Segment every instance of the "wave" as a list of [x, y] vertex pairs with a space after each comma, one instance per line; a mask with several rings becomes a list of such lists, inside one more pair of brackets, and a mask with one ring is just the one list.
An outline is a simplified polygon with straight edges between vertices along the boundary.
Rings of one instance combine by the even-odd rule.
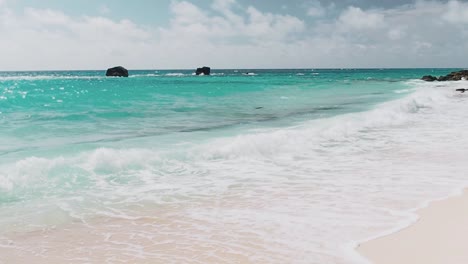
[[[328, 118], [321, 118], [305, 122], [297, 126], [282, 129], [278, 128], [274, 129], [259, 130], [233, 137], [213, 139], [210, 143], [197, 146], [188, 151], [189, 156], [196, 157], [206, 160], [221, 159], [228, 160], [234, 158], [274, 158], [278, 153], [291, 154], [310, 152], [321, 145], [326, 145], [332, 142], [347, 142], [351, 140], [357, 140], [366, 133], [375, 130], [389, 129], [411, 123], [425, 112], [431, 109], [450, 104], [453, 97], [458, 95], [453, 93], [455, 86], [443, 87], [438, 87], [434, 84], [430, 85], [416, 81], [408, 84], [415, 87], [414, 92], [401, 99], [380, 104], [375, 109], [364, 112], [344, 114]], [[2, 167], [3, 173], [0, 173], [3, 189], [11, 189], [14, 185], [10, 181], [21, 177], [16, 172], [14, 176], [3, 172], [8, 171], [22, 171], [21, 175], [29, 175], [25, 168], [31, 168], [31, 172], [42, 172], [65, 162], [67, 166], [87, 168], [86, 171], [94, 171], [101, 162], [110, 168], [116, 164], [115, 170], [110, 170], [116, 172], [122, 169], [121, 165], [126, 164], [136, 166], [143, 166], [149, 157], [159, 156], [159, 152], [145, 149], [124, 150], [99, 149], [94, 152], [82, 155], [92, 156], [94, 161], [93, 166], [88, 166], [89, 161], [83, 162], [87, 158], [82, 156], [56, 159], [30, 158], [20, 161], [11, 168]], [[340, 105], [330, 107], [320, 107], [302, 111], [290, 113], [290, 115], [300, 115], [332, 110], [340, 110]], [[205, 131], [220, 128], [208, 126], [180, 130], [179, 132]], [[277, 117], [259, 114], [255, 121], [268, 121]], [[225, 124], [220, 127], [230, 126]]]
[[161, 76], [160, 74], [156, 73], [150, 73], [146, 74], [133, 74], [129, 76], [129, 78], [133, 78], [146, 77], [157, 77]]
[[175, 76], [176, 77], [187, 76], [187, 74], [181, 73], [168, 73], [164, 75], [167, 76]]
[[454, 95], [452, 89], [442, 89], [419, 82], [410, 82], [409, 85], [416, 86], [414, 92], [408, 96], [398, 100], [380, 104], [370, 111], [344, 114], [329, 118], [309, 121], [299, 126], [286, 129], [280, 129], [259, 133], [241, 135], [234, 138], [219, 139], [211, 145], [223, 147], [209, 148], [199, 151], [208, 158], [217, 159], [221, 158], [240, 157], [253, 154], [261, 156], [271, 156], [284, 151], [285, 145], [290, 152], [300, 150], [307, 152], [319, 145], [329, 142], [346, 142], [350, 140], [358, 140], [361, 135], [367, 131], [390, 128], [407, 124], [418, 118], [421, 112], [443, 105], [450, 104], [450, 100]]

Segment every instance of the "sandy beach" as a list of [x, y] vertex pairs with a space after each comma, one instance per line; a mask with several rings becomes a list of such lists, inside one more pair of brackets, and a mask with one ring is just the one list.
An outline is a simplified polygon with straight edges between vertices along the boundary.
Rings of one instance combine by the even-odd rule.
[[373, 240], [362, 244], [358, 247], [358, 251], [365, 257], [373, 263], [378, 264], [414, 264], [418, 263], [431, 264], [461, 264], [468, 263], [468, 193], [465, 189], [463, 195], [449, 198], [445, 200], [437, 201], [432, 203], [427, 207], [417, 211], [420, 218], [416, 223], [396, 233]]

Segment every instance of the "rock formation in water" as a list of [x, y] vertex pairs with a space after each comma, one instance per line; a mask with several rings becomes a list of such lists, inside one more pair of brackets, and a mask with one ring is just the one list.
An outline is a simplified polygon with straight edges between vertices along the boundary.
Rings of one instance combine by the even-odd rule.
[[212, 68], [208, 67], [205, 66], [201, 68], [197, 68], [196, 71], [196, 75], [202, 75], [200, 74], [206, 75], [210, 75], [211, 69]]
[[432, 82], [432, 81], [436, 81], [438, 80], [437, 77], [429, 75], [426, 75], [422, 77], [422, 80]]
[[129, 77], [128, 70], [121, 66], [116, 66], [118, 67], [115, 67], [107, 69], [106, 74], [106, 76], [115, 77]]

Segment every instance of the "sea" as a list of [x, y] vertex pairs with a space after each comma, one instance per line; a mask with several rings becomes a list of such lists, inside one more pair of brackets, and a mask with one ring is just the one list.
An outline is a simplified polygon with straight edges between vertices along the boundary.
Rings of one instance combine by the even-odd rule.
[[323, 264], [368, 263], [355, 250], [359, 243], [403, 228], [417, 220], [416, 210], [431, 201], [458, 193], [468, 184], [468, 93], [455, 92], [456, 88], [468, 88], [468, 82], [424, 82], [419, 79], [424, 75], [444, 75], [457, 69], [333, 69], [221, 70], [213, 69], [211, 76], [195, 76], [192, 70], [130, 70], [130, 78], [105, 77], [105, 71], [0, 72], [0, 263], [311, 263]]

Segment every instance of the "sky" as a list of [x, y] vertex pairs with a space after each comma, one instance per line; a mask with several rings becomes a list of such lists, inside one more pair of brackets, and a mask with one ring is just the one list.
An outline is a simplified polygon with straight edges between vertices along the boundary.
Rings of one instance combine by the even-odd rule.
[[131, 69], [191, 69], [205, 65], [214, 68], [360, 68], [468, 67], [468, 1], [456, 0], [445, 1], [439, 0], [293, 0], [287, 1], [267, 0], [81, 0], [0, 0], [0, 71], [31, 70], [99, 70], [118, 65]]

